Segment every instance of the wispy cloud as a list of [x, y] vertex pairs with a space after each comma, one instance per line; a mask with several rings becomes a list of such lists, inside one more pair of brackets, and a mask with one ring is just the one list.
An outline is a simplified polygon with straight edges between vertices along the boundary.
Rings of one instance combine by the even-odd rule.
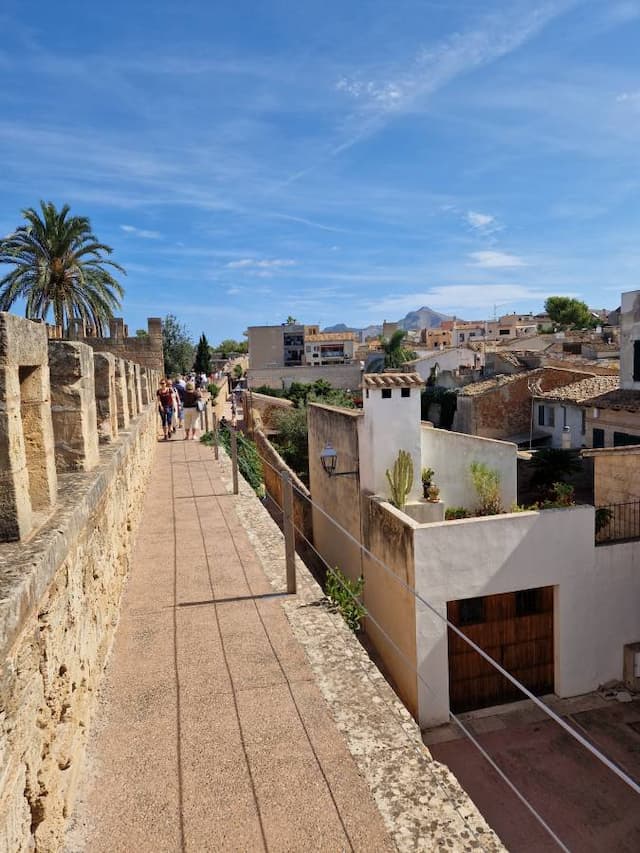
[[482, 231], [495, 223], [495, 217], [491, 215], [473, 211], [468, 211], [466, 217], [467, 221], [472, 227]]
[[120, 226], [121, 230], [131, 235], [145, 239], [157, 240], [162, 238], [161, 233], [155, 230], [141, 229], [131, 225], [125, 224]]
[[623, 92], [617, 95], [615, 99], [617, 103], [630, 102], [636, 102], [640, 101], [640, 89], [636, 90]]
[[519, 256], [508, 253], [497, 251], [485, 250], [487, 251], [478, 251], [470, 253], [470, 257], [473, 261], [473, 266], [496, 269], [499, 268], [506, 268], [521, 267], [526, 265], [524, 260]]
[[231, 269], [266, 269], [287, 267], [296, 266], [296, 261], [292, 259], [262, 259], [245, 258], [230, 262], [226, 266]]
[[542, 304], [547, 297], [558, 291], [546, 290], [511, 284], [490, 284], [476, 285], [460, 285], [438, 286], [422, 292], [413, 292], [372, 301], [367, 304], [366, 309], [369, 318], [390, 317], [400, 317], [410, 310], [415, 310], [417, 306], [425, 305], [451, 313], [465, 311], [479, 311], [481, 318], [489, 315], [495, 305], [519, 304], [532, 302]]

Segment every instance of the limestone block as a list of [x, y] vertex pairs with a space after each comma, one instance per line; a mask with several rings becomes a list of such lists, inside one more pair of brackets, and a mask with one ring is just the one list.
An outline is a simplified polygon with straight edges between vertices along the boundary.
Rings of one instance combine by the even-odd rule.
[[150, 370], [144, 366], [140, 366], [142, 396], [142, 404], [144, 407], [148, 406], [151, 400], [150, 374]]
[[0, 540], [6, 541], [23, 538], [31, 529], [33, 522], [32, 511], [48, 510], [56, 500], [57, 482], [53, 450], [53, 435], [50, 402], [49, 371], [46, 362], [46, 348], [41, 347], [43, 334], [46, 343], [46, 329], [30, 321], [4, 314], [0, 314], [0, 438]]
[[59, 471], [91, 470], [99, 460], [93, 353], [92, 348], [79, 342], [61, 341], [49, 341], [49, 363], [51, 375], [51, 407], [54, 433], [56, 466]]
[[134, 363], [130, 361], [126, 361], [127, 383], [127, 396], [130, 418], [136, 418], [139, 412], [137, 404], [137, 397], [135, 371], [135, 367]]
[[19, 371], [16, 367], [0, 367], [0, 470], [2, 478], [0, 482], [0, 541], [9, 541], [22, 538], [30, 531], [33, 522], [31, 501], [29, 493], [29, 479], [20, 411], [19, 378]]
[[143, 410], [142, 393], [142, 388], [141, 367], [138, 363], [134, 363], [134, 367], [135, 385], [137, 410], [139, 414]]
[[123, 430], [129, 428], [130, 417], [127, 387], [127, 369], [125, 360], [121, 358], [116, 358], [115, 365], [115, 383], [117, 403], [117, 420], [118, 428]]
[[116, 359], [111, 353], [94, 352], [94, 375], [96, 399], [97, 423], [99, 441], [104, 443], [112, 441], [118, 434], [118, 410], [116, 388]]

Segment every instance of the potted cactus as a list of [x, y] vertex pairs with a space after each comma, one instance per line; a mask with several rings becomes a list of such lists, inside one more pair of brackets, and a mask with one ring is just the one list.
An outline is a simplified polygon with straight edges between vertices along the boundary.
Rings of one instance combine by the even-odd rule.
[[434, 470], [432, 468], [422, 467], [421, 477], [423, 490], [423, 497], [428, 500], [428, 496], [429, 489], [431, 485], [434, 474]]
[[431, 483], [428, 489], [427, 494], [427, 500], [432, 503], [437, 503], [439, 500], [440, 489], [435, 483]]
[[389, 499], [390, 503], [402, 511], [406, 504], [406, 499], [413, 485], [413, 466], [411, 456], [406, 450], [400, 450], [394, 464], [392, 471], [386, 469], [386, 475], [390, 490], [390, 495]]

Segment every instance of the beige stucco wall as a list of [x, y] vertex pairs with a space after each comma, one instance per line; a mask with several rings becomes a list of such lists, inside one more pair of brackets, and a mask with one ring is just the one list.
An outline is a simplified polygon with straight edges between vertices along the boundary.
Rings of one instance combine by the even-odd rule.
[[257, 369], [253, 367], [253, 359], [248, 372], [249, 386], [253, 388], [263, 385], [278, 389], [289, 387], [293, 382], [310, 383], [322, 379], [328, 381], [335, 388], [356, 390], [361, 383], [361, 373], [359, 364], [351, 365], [328, 365], [317, 367], [308, 366], [294, 367], [283, 367], [268, 369]]
[[620, 447], [615, 448], [587, 450], [583, 451], [583, 456], [592, 458], [594, 466], [594, 501], [596, 506], [603, 506], [640, 500], [640, 447]]
[[257, 326], [248, 328], [249, 362], [252, 369], [257, 369], [282, 366], [284, 363], [283, 326]]
[[0, 649], [3, 661], [0, 683], [3, 711], [0, 732], [1, 777], [0, 782], [0, 851], [61, 851], [64, 826], [83, 759], [87, 727], [116, 624], [121, 591], [130, 563], [132, 545], [156, 442], [154, 405], [150, 407], [110, 444], [101, 446], [99, 462], [94, 471], [62, 475], [59, 484], [58, 504], [49, 522], [28, 543], [0, 544]]
[[418, 700], [416, 634], [416, 610], [413, 590], [415, 586], [414, 532], [417, 526], [410, 518], [387, 503], [374, 498], [365, 498], [363, 520], [365, 546], [377, 559], [365, 554], [363, 559], [365, 607], [370, 615], [366, 620], [366, 631], [382, 661], [400, 697], [413, 716], [418, 716]]
[[614, 432], [620, 432], [635, 435], [640, 435], [640, 411], [635, 412], [601, 408], [585, 407], [586, 413], [586, 426], [585, 441], [588, 446], [593, 446], [593, 429], [604, 429], [604, 440], [606, 448], [614, 448]]
[[326, 444], [331, 443], [338, 453], [337, 471], [355, 471], [358, 467], [358, 422], [363, 416], [359, 411], [310, 403], [308, 407], [308, 424], [310, 489], [314, 506], [312, 514], [314, 541], [320, 553], [329, 566], [338, 568], [353, 580], [361, 574], [361, 563], [360, 550], [324, 513], [337, 520], [357, 542], [361, 541], [360, 485], [358, 476], [329, 477], [322, 468], [319, 455]]

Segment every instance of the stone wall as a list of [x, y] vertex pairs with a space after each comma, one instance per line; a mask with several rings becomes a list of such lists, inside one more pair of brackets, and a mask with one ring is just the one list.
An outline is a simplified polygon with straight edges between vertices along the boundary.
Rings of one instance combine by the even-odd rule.
[[584, 371], [555, 368], [541, 368], [535, 372], [511, 375], [488, 381], [470, 385], [458, 395], [457, 408], [454, 418], [453, 429], [458, 432], [498, 439], [505, 439], [520, 435], [529, 434], [531, 422], [531, 393], [528, 386], [529, 380], [540, 381], [542, 390], [547, 391], [584, 379], [590, 374]]
[[162, 330], [160, 318], [148, 318], [148, 331], [146, 336], [140, 337], [132, 337], [128, 335], [128, 329], [122, 319], [118, 318], [110, 322], [110, 337], [102, 338], [84, 334], [82, 328], [78, 333], [73, 335], [73, 339], [89, 345], [97, 351], [108, 352], [117, 357], [132, 361], [143, 366], [164, 373], [164, 364], [162, 342]]
[[321, 379], [328, 381], [335, 388], [355, 390], [361, 385], [361, 373], [359, 362], [349, 365], [331, 365], [318, 367], [310, 366], [263, 368], [254, 368], [250, 367], [247, 374], [250, 388], [254, 388], [264, 385], [278, 389], [287, 388], [294, 382], [311, 383]]
[[[124, 403], [142, 399], [142, 372], [137, 365], [97, 354], [83, 343], [49, 339], [43, 325], [0, 312], [0, 458], [4, 483], [0, 495], [0, 652], [3, 665], [0, 674], [0, 850], [48, 853], [62, 849], [62, 834], [82, 762], [86, 729], [116, 624], [122, 586], [128, 572], [132, 545], [157, 438], [155, 399], [130, 415]], [[150, 368], [147, 379], [156, 383], [159, 374]]]

